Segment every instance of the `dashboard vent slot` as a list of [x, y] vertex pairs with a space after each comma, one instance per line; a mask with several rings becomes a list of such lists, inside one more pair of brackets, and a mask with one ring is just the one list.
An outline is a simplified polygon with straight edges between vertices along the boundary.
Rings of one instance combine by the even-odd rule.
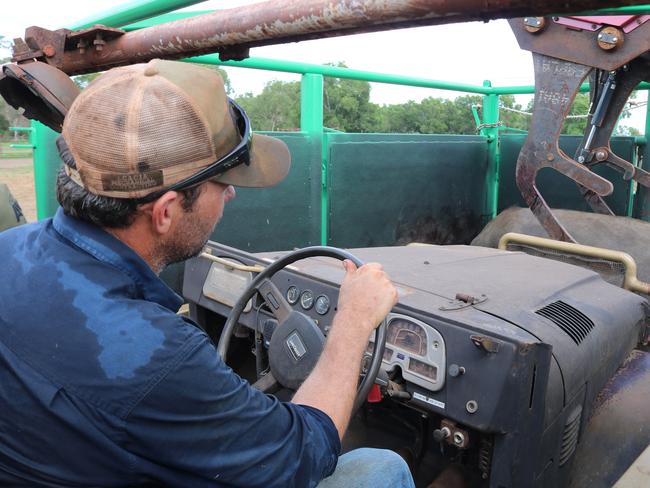
[[578, 346], [595, 326], [591, 319], [581, 312], [567, 303], [560, 301], [555, 301], [536, 311], [535, 313], [552, 321], [566, 333]]
[[569, 460], [576, 449], [578, 440], [582, 408], [578, 407], [568, 418], [564, 429], [559, 459], [559, 466], [563, 465]]

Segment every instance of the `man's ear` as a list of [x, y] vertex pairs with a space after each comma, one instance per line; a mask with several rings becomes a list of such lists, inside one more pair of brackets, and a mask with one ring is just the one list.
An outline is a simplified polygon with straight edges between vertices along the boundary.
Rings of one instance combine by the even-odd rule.
[[181, 210], [180, 201], [181, 198], [179, 193], [174, 191], [168, 191], [156, 200], [147, 205], [150, 208], [142, 208], [145, 214], [149, 214], [152, 230], [156, 233], [162, 235], [166, 234], [169, 230], [176, 215]]

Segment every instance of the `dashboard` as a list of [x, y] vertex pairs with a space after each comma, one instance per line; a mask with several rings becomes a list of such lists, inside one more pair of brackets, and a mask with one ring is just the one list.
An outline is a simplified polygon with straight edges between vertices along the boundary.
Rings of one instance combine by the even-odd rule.
[[[399, 301], [387, 318], [387, 340], [377, 381], [382, 402], [389, 399], [388, 410], [398, 403], [433, 419], [434, 437], [443, 446], [472, 451], [466, 458], [477, 460], [483, 477], [493, 486], [532, 486], [545, 476], [543, 486], [559, 486], [560, 466], [557, 459], [569, 459], [577, 443], [581, 414], [636, 343], [646, 318], [643, 297], [609, 285], [593, 272], [562, 263], [520, 253], [465, 246], [406, 246], [400, 247], [354, 249], [353, 253], [364, 262], [381, 262], [398, 289]], [[189, 305], [190, 317], [216, 341], [235, 303], [255, 277], [260, 268], [285, 254], [281, 252], [252, 254], [209, 241], [205, 253], [185, 264], [183, 294]], [[326, 336], [337, 311], [339, 288], [345, 273], [339, 261], [322, 257], [312, 257], [295, 262], [275, 274], [270, 280], [292, 310], [308, 316]], [[255, 347], [264, 344], [278, 323], [259, 294], [251, 300], [240, 317], [235, 336], [240, 338], [242, 365], [255, 372], [258, 365], [251, 365], [251, 330], [257, 331]], [[609, 352], [607, 361], [593, 360], [603, 349]]]
[[[437, 391], [443, 388], [445, 376], [445, 342], [440, 332], [430, 325], [406, 314], [392, 313], [387, 316], [387, 339], [381, 368], [387, 372], [400, 368], [404, 379], [431, 391]], [[304, 281], [294, 274], [281, 272], [272, 279], [292, 308], [308, 315], [327, 333], [336, 310], [338, 295], [338, 287], [326, 287], [319, 283]], [[202, 286], [202, 292], [205, 297], [228, 307], [232, 307], [237, 298], [254, 278], [253, 272], [229, 267], [227, 263], [243, 264], [229, 257], [225, 262], [212, 262]], [[255, 323], [243, 323], [263, 331], [266, 323], [273, 317], [264, 309], [262, 299], [255, 303], [249, 302], [244, 310], [245, 314], [255, 308]], [[365, 354], [370, 355], [374, 346], [372, 338]]]

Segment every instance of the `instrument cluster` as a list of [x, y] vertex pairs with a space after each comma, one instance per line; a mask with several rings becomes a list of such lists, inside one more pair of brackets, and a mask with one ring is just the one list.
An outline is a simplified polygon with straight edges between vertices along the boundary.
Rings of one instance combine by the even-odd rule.
[[[438, 391], [443, 387], [445, 375], [445, 345], [442, 336], [435, 328], [415, 318], [400, 314], [391, 313], [387, 318], [387, 333], [386, 346], [383, 357], [383, 368], [389, 370], [398, 365], [402, 370], [402, 376], [407, 380], [433, 391]], [[372, 352], [373, 342], [368, 345], [367, 353]]]

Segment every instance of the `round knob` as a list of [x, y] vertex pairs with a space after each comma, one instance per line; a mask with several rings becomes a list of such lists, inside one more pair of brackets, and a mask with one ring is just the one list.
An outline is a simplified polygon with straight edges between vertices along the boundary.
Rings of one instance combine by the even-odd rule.
[[434, 430], [433, 435], [435, 441], [437, 442], [441, 442], [447, 438], [451, 435], [450, 429], [447, 427], [441, 427], [443, 428]]
[[455, 377], [457, 377], [464, 374], [465, 372], [465, 368], [456, 364], [453, 364], [449, 366], [449, 370], [448, 371], [450, 376]]

